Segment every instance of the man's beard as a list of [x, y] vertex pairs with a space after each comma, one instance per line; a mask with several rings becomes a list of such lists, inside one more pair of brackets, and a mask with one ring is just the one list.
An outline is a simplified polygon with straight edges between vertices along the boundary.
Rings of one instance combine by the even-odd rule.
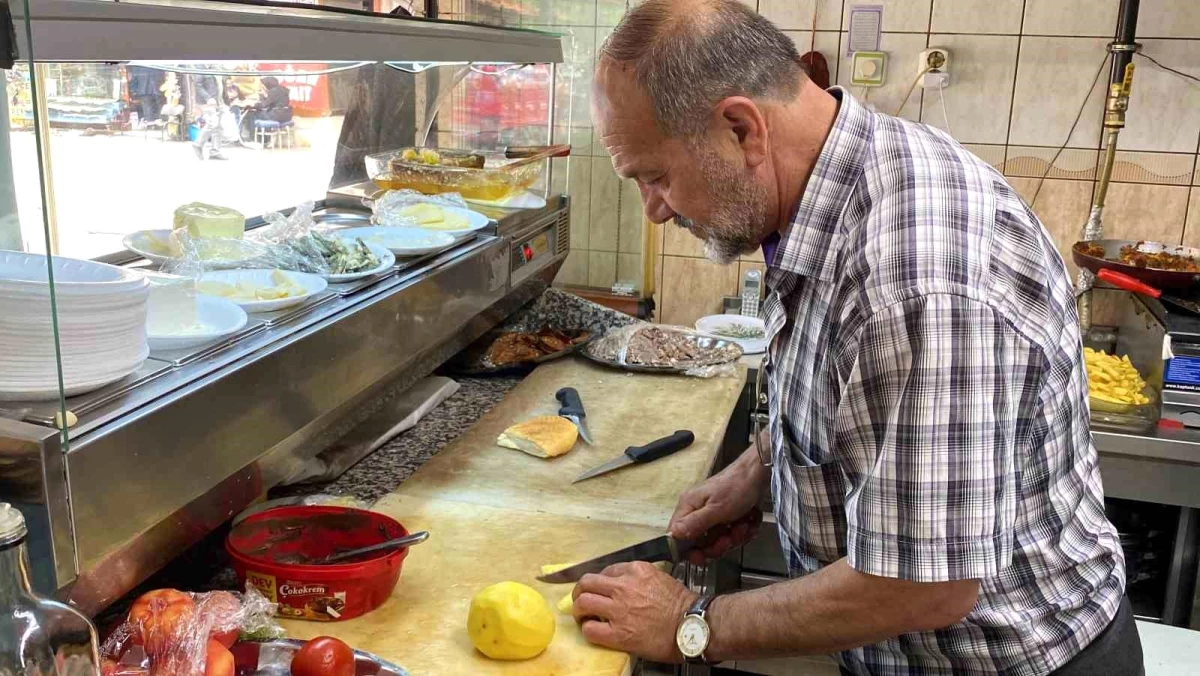
[[706, 258], [723, 265], [731, 264], [743, 255], [751, 253], [759, 247], [766, 222], [766, 191], [712, 151], [701, 151], [699, 167], [709, 195], [712, 207], [708, 223], [700, 223], [678, 214], [674, 219], [677, 225], [687, 229], [695, 236], [703, 240]]

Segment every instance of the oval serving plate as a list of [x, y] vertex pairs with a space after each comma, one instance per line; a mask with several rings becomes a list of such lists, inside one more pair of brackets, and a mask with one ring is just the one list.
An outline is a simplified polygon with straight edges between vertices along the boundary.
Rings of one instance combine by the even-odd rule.
[[603, 344], [603, 338], [591, 342], [578, 352], [583, 356], [597, 363], [611, 368], [628, 371], [667, 374], [684, 374], [695, 369], [711, 367], [734, 363], [744, 355], [743, 350], [736, 342], [704, 335], [686, 329], [682, 331], [691, 337], [696, 345], [702, 348], [711, 349], [729, 348], [737, 355], [731, 359], [713, 364], [700, 364], [669, 366], [663, 366], [619, 363], [596, 352]]
[[[294, 639], [277, 639], [272, 641], [256, 642], [246, 641], [237, 643], [230, 649], [234, 656], [236, 676], [291, 676], [290, 665], [293, 657], [306, 642]], [[355, 676], [408, 676], [407, 670], [368, 652], [353, 649], [356, 663]]]

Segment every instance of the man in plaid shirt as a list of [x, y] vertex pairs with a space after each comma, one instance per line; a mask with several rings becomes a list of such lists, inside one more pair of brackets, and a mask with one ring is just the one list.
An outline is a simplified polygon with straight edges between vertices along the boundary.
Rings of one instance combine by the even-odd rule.
[[764, 367], [769, 384], [770, 423], [760, 438], [769, 469], [752, 447], [733, 465], [683, 496], [670, 525], [673, 536], [702, 541], [710, 558], [748, 540], [757, 524], [759, 498], [769, 489], [793, 580], [763, 589], [699, 600], [670, 577], [645, 564], [622, 564], [579, 582], [574, 611], [588, 640], [662, 662], [698, 657], [710, 661], [835, 652], [846, 674], [1141, 674], [1140, 644], [1124, 597], [1124, 563], [1115, 530], [1104, 515], [1102, 484], [1089, 430], [1086, 377], [1071, 285], [1063, 262], [1041, 224], [1001, 175], [937, 129], [870, 111], [841, 88], [823, 91], [804, 76], [794, 46], [775, 26], [734, 0], [649, 0], [630, 12], [599, 51], [594, 90], [595, 128], [620, 176], [638, 181], [648, 219], [675, 222], [704, 240], [709, 257], [726, 264], [762, 245], [768, 265], [764, 311], [770, 345]]

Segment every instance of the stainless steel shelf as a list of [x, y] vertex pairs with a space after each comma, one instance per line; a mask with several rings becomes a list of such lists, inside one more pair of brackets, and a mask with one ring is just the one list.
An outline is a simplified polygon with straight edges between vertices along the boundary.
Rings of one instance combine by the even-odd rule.
[[317, 9], [178, 0], [155, 2], [114, 2], [103, 0], [29, 0], [32, 50], [23, 27], [24, 2], [9, 3], [16, 18], [18, 46], [22, 60], [31, 56], [36, 61], [167, 61], [396, 61], [530, 63], [560, 63], [564, 59], [559, 35], [522, 29], [497, 28], [463, 23], [373, 15], [336, 13]]

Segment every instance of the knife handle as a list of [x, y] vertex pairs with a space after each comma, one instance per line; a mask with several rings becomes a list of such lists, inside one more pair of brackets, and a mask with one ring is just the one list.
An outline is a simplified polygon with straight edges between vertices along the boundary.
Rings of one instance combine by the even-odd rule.
[[580, 418], [586, 417], [586, 413], [578, 391], [571, 387], [566, 387], [557, 391], [555, 398], [563, 404], [559, 411], [560, 416], [574, 415]]
[[691, 445], [695, 439], [692, 430], [680, 430], [669, 436], [661, 438], [641, 447], [633, 447], [626, 449], [625, 454], [635, 463], [647, 463], [668, 456]]

